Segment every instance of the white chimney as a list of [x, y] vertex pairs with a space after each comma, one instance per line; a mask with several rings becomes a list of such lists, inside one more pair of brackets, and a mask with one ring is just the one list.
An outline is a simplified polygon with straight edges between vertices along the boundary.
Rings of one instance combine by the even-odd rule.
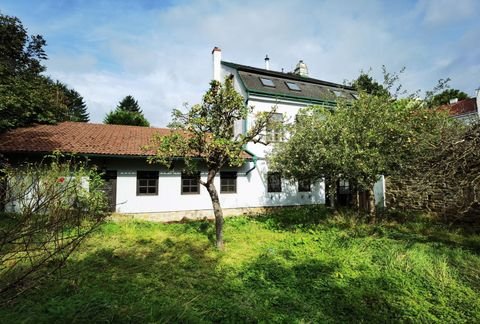
[[213, 80], [215, 80], [221, 82], [221, 49], [217, 47], [214, 47], [212, 51], [213, 67]]
[[265, 59], [265, 69], [268, 70], [270, 69], [269, 64], [269, 60], [270, 60], [268, 56], [269, 55], [266, 55], [264, 61]]
[[308, 69], [307, 65], [302, 61], [304, 60], [300, 60], [297, 64], [295, 68], [294, 73], [295, 74], [299, 75], [303, 77], [308, 77]]
[[450, 105], [458, 103], [458, 98], [452, 98], [454, 99], [450, 99], [449, 102]]

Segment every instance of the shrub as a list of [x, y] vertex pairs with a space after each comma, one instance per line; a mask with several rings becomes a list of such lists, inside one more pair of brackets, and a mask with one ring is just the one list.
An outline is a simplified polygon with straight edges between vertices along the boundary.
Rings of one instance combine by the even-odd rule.
[[103, 182], [99, 174], [93, 170], [87, 168], [85, 164], [56, 154], [37, 163], [24, 165], [18, 168], [8, 166], [2, 167], [0, 181], [4, 208], [10, 213], [0, 213], [0, 297], [8, 299], [13, 298], [27, 289], [35, 286], [38, 281], [63, 266], [69, 256], [88, 234], [94, 230], [107, 216], [107, 200], [102, 190]]

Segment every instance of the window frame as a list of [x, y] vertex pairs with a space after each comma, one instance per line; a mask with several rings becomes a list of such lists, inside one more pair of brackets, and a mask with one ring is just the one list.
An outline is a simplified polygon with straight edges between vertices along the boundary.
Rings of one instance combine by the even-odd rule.
[[299, 84], [296, 83], [291, 81], [285, 81], [285, 83], [288, 89], [293, 91], [300, 92], [302, 91], [299, 85]]
[[[275, 143], [282, 142], [284, 139], [284, 133], [282, 128], [283, 128], [284, 117], [282, 113], [273, 113], [272, 118], [268, 124], [267, 122], [266, 129], [266, 139], [267, 143]], [[270, 123], [278, 123], [283, 126], [278, 128], [280, 129], [270, 129]], [[278, 116], [280, 117], [277, 121], [273, 116]]]
[[[237, 193], [237, 176], [238, 176], [236, 171], [221, 171], [220, 174], [220, 193], [223, 194], [233, 194]], [[231, 183], [223, 184], [224, 180], [229, 181], [233, 180], [233, 184]], [[225, 190], [226, 188], [225, 187], [229, 188], [233, 188], [233, 192], [232, 190]]]
[[[136, 195], [139, 196], [158, 196], [159, 178], [159, 171], [148, 171], [138, 170], [136, 176]], [[155, 188], [155, 193], [149, 192], [149, 188]], [[145, 193], [141, 192], [141, 188], [146, 188], [146, 192]], [[142, 185], [141, 182], [143, 181], [147, 181], [146, 185]], [[149, 181], [154, 180], [154, 185], [151, 185]]]
[[[270, 193], [275, 193], [282, 192], [282, 182], [281, 173], [279, 172], [267, 172], [267, 192]], [[278, 177], [277, 182], [278, 180], [278, 187], [274, 187], [275, 183], [271, 183], [272, 180], [275, 180], [276, 177]]]
[[[180, 189], [182, 195], [193, 195], [200, 194], [200, 172], [193, 173], [182, 172], [181, 174]], [[195, 180], [196, 178], [197, 182], [196, 184], [197, 190], [195, 191], [184, 191], [184, 188], [186, 187], [190, 188], [195, 187], [190, 183], [186, 185], [184, 184], [184, 180]]]
[[[263, 86], [272, 88], [276, 88], [274, 81], [271, 79], [263, 77], [259, 77], [260, 81]], [[271, 85], [267, 83], [269, 82], [268, 81], [272, 83]], [[267, 81], [263, 82], [265, 81], [263, 80], [269, 80]]]
[[[298, 180], [298, 188], [297, 186], [298, 192], [310, 192], [312, 191], [311, 186], [312, 188], [312, 183], [310, 179], [305, 179], [301, 180]], [[306, 190], [307, 186], [307, 182], [308, 184], [308, 190]]]

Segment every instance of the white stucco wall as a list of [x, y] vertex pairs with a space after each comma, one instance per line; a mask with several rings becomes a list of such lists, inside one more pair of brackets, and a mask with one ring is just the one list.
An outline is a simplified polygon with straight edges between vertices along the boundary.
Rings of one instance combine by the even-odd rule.
[[[181, 194], [181, 173], [177, 171], [169, 171], [158, 165], [149, 165], [140, 159], [120, 159], [116, 161], [112, 160], [104, 167], [110, 170], [117, 170], [117, 181], [116, 192], [117, 202], [116, 211], [120, 213], [147, 213], [196, 210], [208, 210], [212, 208], [210, 198], [205, 188], [200, 186], [200, 194]], [[324, 204], [324, 190], [323, 183], [312, 184], [312, 192], [298, 192], [297, 184], [282, 180], [282, 193], [267, 193], [267, 167], [265, 161], [258, 161], [256, 168], [246, 176], [246, 171], [253, 167], [253, 162], [249, 162], [239, 169], [230, 169], [237, 171], [237, 193], [220, 194], [220, 174], [216, 177], [215, 182], [223, 208], [244, 208], [312, 204]], [[136, 171], [159, 171], [158, 190], [158, 195], [152, 196], [136, 196]], [[201, 172], [201, 178], [206, 179], [206, 172]]]

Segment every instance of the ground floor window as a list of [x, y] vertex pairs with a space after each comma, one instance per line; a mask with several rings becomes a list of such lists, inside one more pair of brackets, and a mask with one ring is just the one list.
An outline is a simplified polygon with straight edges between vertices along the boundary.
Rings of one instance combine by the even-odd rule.
[[181, 180], [181, 193], [184, 194], [199, 194], [200, 192], [200, 184], [199, 182], [200, 178], [200, 174], [199, 172], [197, 173], [182, 173]]
[[223, 193], [236, 193], [237, 189], [237, 172], [220, 172], [220, 192]]
[[301, 192], [310, 192], [311, 190], [311, 181], [309, 179], [305, 179], [303, 180], [299, 180], [298, 183], [298, 191]]
[[137, 195], [158, 195], [158, 183], [159, 171], [137, 171]]
[[268, 192], [280, 192], [282, 191], [281, 182], [281, 176], [280, 172], [268, 172], [267, 175], [267, 186]]

